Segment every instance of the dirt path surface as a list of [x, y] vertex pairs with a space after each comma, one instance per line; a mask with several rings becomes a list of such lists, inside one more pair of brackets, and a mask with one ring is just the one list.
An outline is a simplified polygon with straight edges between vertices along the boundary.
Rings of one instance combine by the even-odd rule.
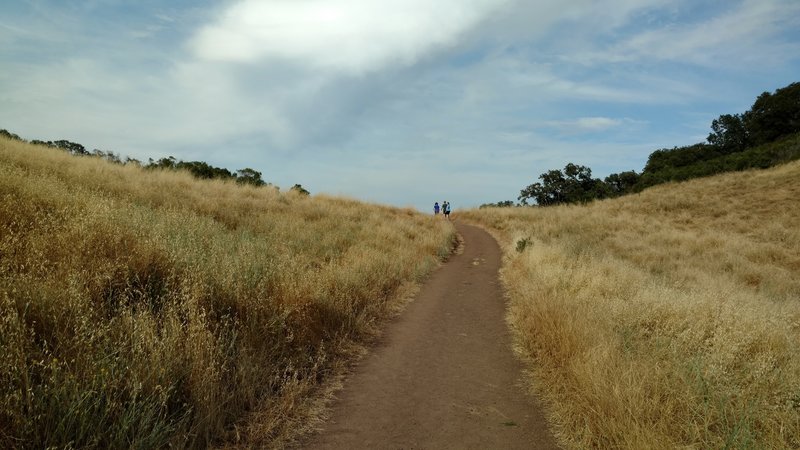
[[538, 407], [521, 383], [521, 364], [512, 354], [510, 337], [505, 320], [505, 303], [498, 277], [501, 255], [497, 242], [482, 229], [458, 223], [456, 227], [465, 240], [464, 253], [454, 256], [430, 278], [416, 298], [386, 332], [378, 345], [360, 364], [345, 382], [332, 406], [331, 418], [322, 426], [322, 431], [310, 437], [301, 447], [310, 449], [517, 449], [544, 449], [557, 448]]

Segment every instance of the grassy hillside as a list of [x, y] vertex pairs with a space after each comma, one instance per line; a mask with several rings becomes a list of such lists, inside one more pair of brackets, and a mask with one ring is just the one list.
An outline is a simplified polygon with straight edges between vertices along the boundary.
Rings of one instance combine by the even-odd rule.
[[519, 350], [530, 361], [531, 381], [549, 402], [552, 420], [564, 442], [574, 448], [800, 448], [800, 200], [800, 162], [764, 170], [743, 172], [655, 187], [642, 193], [587, 205], [544, 208], [488, 208], [459, 215], [492, 227], [505, 246], [506, 258], [503, 277], [512, 301], [509, 316]]
[[309, 395], [341, 365], [341, 361], [375, 330], [375, 324], [388, 315], [451, 248], [455, 232], [449, 224], [413, 212], [321, 196], [312, 197], [215, 181], [200, 182], [188, 174], [143, 170], [0, 138], [0, 448], [118, 448], [197, 447], [244, 438], [249, 445], [274, 445], [294, 433], [310, 407]]

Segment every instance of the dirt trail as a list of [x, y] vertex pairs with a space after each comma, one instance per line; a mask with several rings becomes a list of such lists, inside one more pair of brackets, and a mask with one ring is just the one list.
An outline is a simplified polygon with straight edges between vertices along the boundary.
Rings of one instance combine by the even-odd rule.
[[391, 324], [381, 341], [347, 379], [332, 406], [331, 419], [321, 426], [324, 430], [308, 439], [301, 447], [312, 449], [444, 449], [542, 449], [557, 448], [537, 405], [521, 385], [521, 364], [513, 356], [509, 334], [504, 320], [505, 304], [498, 275], [501, 257], [500, 249], [494, 239], [480, 228], [457, 223], [457, 229], [466, 242], [463, 253], [452, 257], [443, 267], [437, 270], [397, 321]]

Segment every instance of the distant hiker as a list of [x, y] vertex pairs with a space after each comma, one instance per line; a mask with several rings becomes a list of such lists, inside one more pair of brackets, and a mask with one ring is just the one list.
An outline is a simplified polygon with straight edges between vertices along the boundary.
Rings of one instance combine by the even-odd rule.
[[449, 202], [445, 201], [443, 204], [443, 213], [446, 218], [449, 219], [450, 211], [450, 206]]
[[439, 214], [440, 211], [440, 207], [438, 202], [435, 202], [434, 207], [434, 212], [435, 216]]

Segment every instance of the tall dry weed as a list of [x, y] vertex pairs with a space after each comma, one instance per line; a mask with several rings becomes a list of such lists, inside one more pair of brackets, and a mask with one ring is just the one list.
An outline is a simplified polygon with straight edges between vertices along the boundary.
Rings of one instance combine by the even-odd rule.
[[447, 224], [413, 212], [324, 196], [311, 197], [214, 181], [200, 182], [183, 173], [171, 173], [114, 165], [92, 158], [76, 158], [51, 149], [0, 139], [0, 448], [41, 448], [50, 447], [113, 448], [202, 447], [241, 440], [249, 445], [276, 446], [296, 433], [315, 390], [399, 303], [399, 296], [436, 266], [451, 245], [455, 231]]
[[[520, 353], [530, 361], [531, 384], [549, 403], [552, 422], [565, 445], [574, 448], [799, 448], [800, 440], [800, 306], [800, 164], [794, 163], [767, 170], [732, 174], [650, 189], [640, 194], [579, 206], [477, 210], [462, 214], [495, 230], [504, 243], [506, 258], [503, 275], [511, 300], [509, 317]], [[518, 242], [528, 241], [519, 252]]]

